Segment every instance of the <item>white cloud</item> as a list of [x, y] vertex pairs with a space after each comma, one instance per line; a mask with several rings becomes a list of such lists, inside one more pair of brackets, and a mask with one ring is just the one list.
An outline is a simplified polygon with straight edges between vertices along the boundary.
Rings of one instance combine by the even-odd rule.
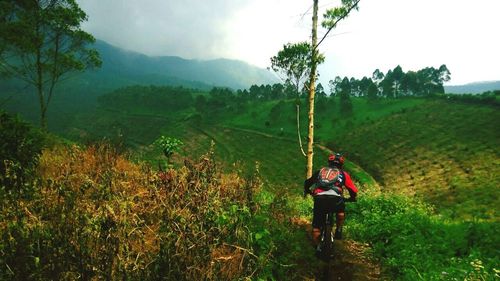
[[[385, 72], [399, 64], [405, 71], [416, 70], [429, 66], [438, 67], [445, 63], [452, 73], [450, 84], [458, 84], [481, 80], [500, 80], [500, 41], [497, 37], [500, 20], [497, 14], [500, 9], [500, 0], [361, 0], [359, 11], [354, 12], [338, 26], [319, 48], [328, 58], [320, 68], [323, 84], [338, 75], [361, 78], [370, 75], [377, 68]], [[185, 0], [181, 1], [169, 0], [79, 0], [80, 5], [89, 15], [89, 21], [84, 27], [98, 38], [119, 46], [152, 55], [175, 55], [187, 58], [208, 59], [222, 57], [240, 59], [261, 67], [270, 66], [269, 58], [277, 53], [284, 43], [310, 40], [311, 12], [312, 1], [296, 0]], [[319, 0], [323, 10], [334, 6], [338, 1]]]

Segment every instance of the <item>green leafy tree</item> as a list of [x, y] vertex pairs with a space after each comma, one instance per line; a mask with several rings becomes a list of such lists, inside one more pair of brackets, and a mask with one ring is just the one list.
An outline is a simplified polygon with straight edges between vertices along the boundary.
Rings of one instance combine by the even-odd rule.
[[299, 43], [289, 43], [284, 45], [282, 50], [279, 51], [277, 55], [271, 58], [271, 69], [277, 73], [285, 82], [294, 86], [297, 94], [298, 94], [301, 87], [305, 80], [309, 76], [311, 61], [311, 46], [306, 42], [301, 42]]
[[422, 95], [428, 95], [438, 93], [444, 93], [443, 83], [449, 81], [450, 77], [450, 73], [447, 67], [443, 63], [438, 70], [433, 67], [427, 67], [418, 71], [417, 74], [418, 81], [420, 85], [420, 89], [419, 94]]
[[271, 88], [270, 98], [274, 100], [281, 99], [283, 99], [285, 96], [285, 87], [284, 85], [279, 83], [276, 83], [272, 85]]
[[182, 141], [176, 138], [164, 136], [160, 136], [154, 143], [156, 146], [160, 148], [164, 155], [167, 159], [167, 163], [169, 163], [171, 158], [174, 153], [179, 151], [183, 143]]
[[321, 83], [319, 83], [316, 88], [316, 93], [315, 93], [318, 98], [326, 98], [327, 95], [326, 94], [324, 90], [324, 88]]
[[329, 81], [330, 95], [331, 96], [333, 97], [338, 95], [340, 92], [340, 88], [339, 86], [342, 81], [342, 79], [340, 76], [336, 76], [334, 80], [331, 80]]
[[404, 76], [404, 73], [401, 67], [399, 65], [395, 67], [392, 72], [392, 78], [394, 94], [392, 95], [396, 98], [399, 97], [400, 93], [399, 93], [402, 80]]
[[368, 102], [372, 103], [376, 101], [378, 97], [378, 89], [375, 83], [370, 79], [369, 82], [369, 84], [367, 88], [367, 96]]
[[351, 95], [352, 87], [351, 82], [346, 76], [342, 81], [340, 87], [341, 89], [339, 97], [340, 102], [339, 100], [340, 111], [341, 115], [346, 116], [347, 116], [351, 115], [353, 111], [353, 107], [352, 102], [350, 97]]
[[[279, 51], [277, 55], [271, 58], [271, 68], [282, 77], [281, 79], [285, 81], [285, 83], [293, 85], [297, 99], [300, 99], [303, 95], [303, 94], [308, 92], [307, 85], [304, 83], [311, 71], [312, 60], [311, 45], [306, 42], [302, 42], [293, 44], [289, 43], [284, 45], [282, 50]], [[306, 156], [306, 155], [302, 147], [300, 132], [300, 126], [299, 122], [300, 118], [300, 104], [298, 100], [296, 101], [297, 124], [297, 132], [300, 148], [303, 155]], [[320, 60], [324, 59], [321, 55]]]
[[392, 70], [388, 70], [388, 71], [384, 78], [379, 84], [381, 87], [383, 96], [387, 97], [388, 98], [393, 98], [394, 96], [394, 81], [393, 74]]
[[54, 92], [55, 86], [75, 71], [82, 71], [88, 68], [99, 67], [101, 63], [97, 50], [89, 48], [90, 44], [95, 42], [95, 38], [80, 28], [80, 24], [87, 19], [87, 15], [80, 8], [75, 0], [32, 0], [30, 1], [3, 1], [0, 5], [0, 68], [3, 73], [11, 77], [20, 79], [29, 85], [35, 88], [40, 108], [40, 122], [42, 129], [47, 130], [46, 114]]
[[373, 72], [372, 77], [372, 81], [373, 79], [374, 83], [379, 84], [384, 78], [384, 73], [382, 72], [378, 69], [377, 69]]
[[34, 129], [28, 124], [21, 121], [17, 118], [0, 111], [0, 201], [5, 197], [12, 197], [16, 198], [28, 196], [34, 191], [32, 184], [25, 184], [33, 175], [37, 165], [40, 154], [45, 143], [45, 136], [38, 131]]
[[360, 83], [358, 83], [360, 94], [360, 96], [366, 96], [367, 94], [367, 90], [370, 84], [374, 82], [369, 78], [365, 76], [358, 82]]
[[413, 71], [407, 71], [409, 72], [405, 73], [401, 80], [401, 87], [400, 89], [402, 93], [403, 94], [407, 96], [415, 95], [419, 90], [419, 85], [418, 80], [417, 73]]
[[316, 101], [315, 99], [316, 105], [315, 105], [317, 113], [318, 112], [325, 112], [327, 109], [329, 105], [328, 104], [328, 99], [323, 87], [321, 83], [319, 83], [316, 88]]

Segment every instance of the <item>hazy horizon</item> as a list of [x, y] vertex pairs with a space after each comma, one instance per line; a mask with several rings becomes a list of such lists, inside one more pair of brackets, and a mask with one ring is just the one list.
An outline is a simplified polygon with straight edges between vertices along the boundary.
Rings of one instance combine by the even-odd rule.
[[[325, 83], [337, 76], [357, 77], [370, 76], [375, 69], [385, 72], [399, 65], [406, 71], [439, 66], [446, 63], [451, 73], [451, 80], [445, 85], [460, 85], [478, 81], [500, 81], [500, 53], [500, 39], [493, 38], [500, 21], [495, 14], [500, 8], [500, 1], [486, 0], [475, 1], [429, 0], [409, 0], [401, 1], [381, 0], [376, 3], [372, 1], [361, 1], [359, 11], [355, 11], [336, 28], [320, 47], [320, 51], [326, 55], [326, 62], [319, 68], [320, 82]], [[263, 0], [213, 1], [188, 0], [181, 2], [169, 0], [125, 1], [111, 0], [105, 1], [87, 0], [78, 2], [90, 18], [82, 27], [99, 39], [121, 48], [153, 56], [177, 56], [187, 59], [209, 60], [219, 58], [240, 60], [262, 68], [270, 66], [270, 58], [278, 52], [286, 42], [309, 41], [312, 1], [286, 0], [267, 1]], [[322, 10], [336, 6], [339, 1], [319, 1]], [[320, 28], [319, 37], [325, 31]]]

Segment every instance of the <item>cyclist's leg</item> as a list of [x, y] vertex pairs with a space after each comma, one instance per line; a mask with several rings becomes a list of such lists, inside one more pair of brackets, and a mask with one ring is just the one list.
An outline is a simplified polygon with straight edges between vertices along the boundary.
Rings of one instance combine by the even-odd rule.
[[340, 211], [336, 213], [336, 226], [337, 228], [341, 228], [343, 226], [345, 218], [345, 211]]
[[342, 227], [344, 223], [345, 217], [345, 204], [342, 198], [339, 198], [339, 199], [336, 205], [336, 220], [335, 239], [341, 240], [342, 238]]
[[312, 237], [314, 246], [317, 246], [319, 243], [321, 233], [321, 229], [324, 225], [326, 215], [325, 208], [324, 200], [325, 199], [320, 196], [315, 196], [314, 199], [313, 215], [312, 230]]
[[312, 229], [312, 233], [313, 245], [316, 246], [319, 244], [321, 232], [320, 228], [317, 228], [313, 227]]

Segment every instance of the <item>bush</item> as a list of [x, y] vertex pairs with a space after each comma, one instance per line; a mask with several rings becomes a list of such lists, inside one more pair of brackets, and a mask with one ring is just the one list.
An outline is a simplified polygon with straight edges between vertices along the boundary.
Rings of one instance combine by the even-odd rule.
[[28, 124], [4, 112], [0, 112], [0, 200], [6, 196], [11, 197], [16, 197], [28, 196], [33, 193], [32, 186], [26, 185], [31, 178], [33, 171], [36, 166], [42, 149], [44, 145], [44, 138], [41, 132], [33, 128]]
[[0, 280], [190, 280], [234, 280], [260, 277], [285, 276], [294, 268], [277, 266], [278, 262], [284, 263], [295, 254], [288, 252], [291, 237], [287, 227], [288, 218], [282, 214], [287, 210], [287, 202], [281, 197], [272, 198], [259, 190], [261, 183], [256, 174], [243, 178], [236, 174], [221, 174], [210, 152], [197, 160], [186, 159], [182, 167], [161, 172], [154, 171], [149, 166], [133, 164], [107, 144], [83, 149], [76, 147], [55, 147], [44, 151], [39, 160], [37, 180], [29, 183], [40, 192], [33, 197], [10, 202], [0, 205], [0, 265]]
[[498, 265], [499, 259], [496, 245], [500, 244], [499, 235], [499, 224], [495, 222], [448, 222], [437, 216], [432, 214], [432, 210], [426, 205], [401, 196], [388, 195], [384, 196], [360, 196], [359, 204], [351, 204], [348, 212], [350, 216], [348, 226], [349, 233], [356, 239], [371, 243], [375, 255], [380, 257], [395, 278], [401, 280], [493, 280], [497, 274], [494, 267]]

